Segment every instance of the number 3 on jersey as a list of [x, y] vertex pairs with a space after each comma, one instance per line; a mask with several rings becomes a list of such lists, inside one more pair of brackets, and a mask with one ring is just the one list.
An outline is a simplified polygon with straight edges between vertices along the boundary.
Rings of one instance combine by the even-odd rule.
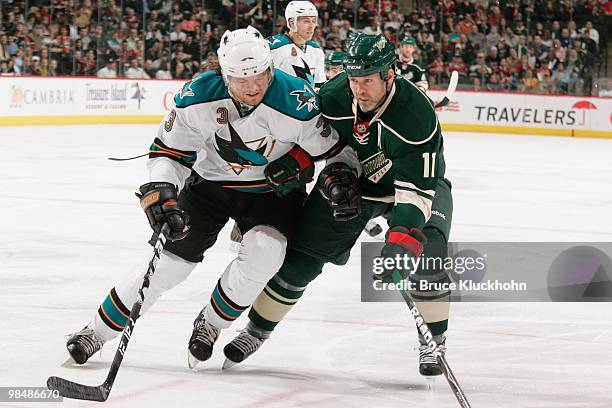
[[422, 154], [423, 160], [423, 176], [424, 178], [435, 177], [436, 159], [436, 152], [432, 153], [427, 152]]

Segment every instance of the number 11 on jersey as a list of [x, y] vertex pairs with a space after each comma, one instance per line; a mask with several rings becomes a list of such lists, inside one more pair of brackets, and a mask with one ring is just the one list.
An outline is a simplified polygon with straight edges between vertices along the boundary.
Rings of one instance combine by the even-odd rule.
[[427, 152], [422, 154], [424, 165], [423, 170], [423, 176], [424, 178], [435, 177], [436, 159], [436, 152], [432, 153]]

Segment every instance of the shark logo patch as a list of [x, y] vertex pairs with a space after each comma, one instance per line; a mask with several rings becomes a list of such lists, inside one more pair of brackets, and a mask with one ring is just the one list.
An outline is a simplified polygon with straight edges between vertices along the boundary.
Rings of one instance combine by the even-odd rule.
[[248, 147], [246, 143], [242, 140], [240, 136], [230, 123], [228, 123], [230, 137], [229, 141], [223, 138], [216, 132], [215, 137], [216, 150], [220, 157], [228, 163], [230, 167], [236, 174], [240, 174], [245, 168], [253, 166], [263, 166], [269, 163], [264, 154], [267, 147], [266, 138], [259, 139], [254, 142], [259, 142], [259, 146], [254, 150]]
[[183, 98], [187, 97], [191, 97], [195, 96], [195, 95], [191, 87], [192, 86], [192, 82], [189, 82], [185, 84], [181, 90], [180, 95], [179, 93], [179, 98], [183, 99]]
[[300, 58], [304, 65], [304, 67], [301, 67], [296, 65], [292, 65], [293, 68], [296, 76], [303, 79], [308, 82], [311, 86], [314, 86], [314, 76], [311, 72], [311, 70], [309, 66], [305, 60], [301, 58]]
[[290, 92], [290, 95], [295, 96], [298, 102], [297, 110], [300, 110], [305, 107], [307, 108], [308, 112], [310, 112], [314, 109], [318, 110], [317, 102], [314, 93], [305, 86], [303, 90], [297, 90]]

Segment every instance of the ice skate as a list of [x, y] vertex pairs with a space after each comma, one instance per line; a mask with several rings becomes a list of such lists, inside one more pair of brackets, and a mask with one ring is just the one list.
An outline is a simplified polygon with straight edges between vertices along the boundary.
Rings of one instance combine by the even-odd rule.
[[212, 354], [214, 344], [218, 337], [220, 330], [205, 320], [204, 315], [204, 309], [200, 313], [194, 322], [194, 328], [188, 346], [188, 366], [192, 369], [200, 362], [208, 360]]
[[[434, 351], [431, 351], [427, 344], [421, 344], [419, 347], [419, 371], [422, 376], [429, 377], [435, 377], [441, 375], [442, 371], [439, 363], [437, 359]], [[438, 343], [438, 348], [441, 353], [444, 353], [446, 350], [445, 343], [446, 339], [444, 339]]]
[[259, 349], [265, 340], [264, 338], [260, 338], [250, 334], [245, 328], [240, 334], [224, 347], [224, 352], [226, 359], [222, 368], [227, 369], [243, 361]]
[[61, 365], [65, 366], [69, 366], [74, 364], [81, 365], [85, 363], [91, 356], [101, 349], [104, 343], [104, 341], [97, 335], [93, 329], [87, 326], [81, 330], [73, 334], [68, 340], [66, 346], [70, 357]]

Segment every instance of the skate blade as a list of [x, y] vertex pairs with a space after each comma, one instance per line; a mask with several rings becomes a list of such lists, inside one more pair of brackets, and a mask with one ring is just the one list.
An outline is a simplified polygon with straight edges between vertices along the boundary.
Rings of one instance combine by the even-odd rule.
[[223, 364], [222, 369], [223, 370], [229, 369], [238, 364], [238, 363], [232, 361], [226, 358]]
[[428, 390], [433, 390], [433, 388], [437, 380], [438, 376], [424, 376], [423, 379], [424, 377], [425, 384]]
[[74, 359], [70, 356], [68, 356], [68, 357], [61, 365], [61, 367], [73, 367], [78, 365]]
[[188, 366], [190, 369], [194, 369], [201, 361], [195, 357], [189, 352], [188, 353]]

